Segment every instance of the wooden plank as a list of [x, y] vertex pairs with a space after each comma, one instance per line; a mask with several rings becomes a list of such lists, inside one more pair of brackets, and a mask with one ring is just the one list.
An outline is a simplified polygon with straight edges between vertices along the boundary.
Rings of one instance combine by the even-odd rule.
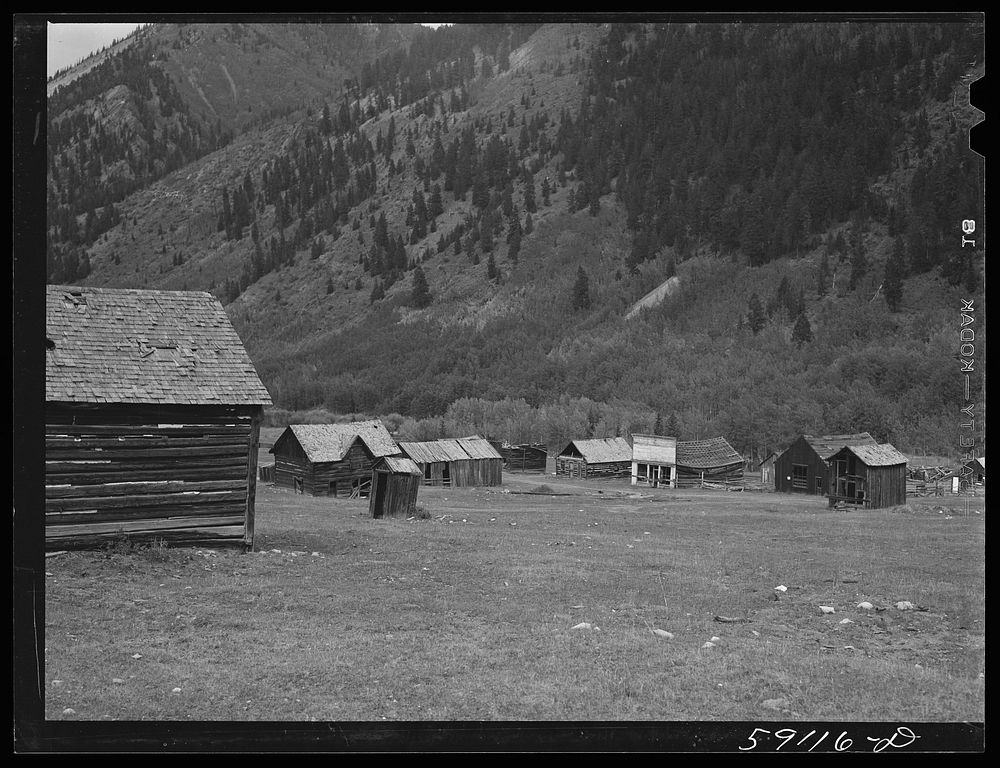
[[249, 450], [249, 459], [247, 471], [246, 490], [247, 490], [244, 520], [244, 544], [248, 549], [252, 549], [254, 534], [254, 516], [256, 485], [256, 473], [259, 448], [259, 438], [260, 418], [254, 418], [248, 442]]
[[204, 447], [215, 446], [228, 446], [240, 451], [244, 449], [249, 436], [235, 435], [217, 436], [213, 435], [197, 436], [158, 436], [99, 437], [46, 437], [45, 446], [46, 452], [69, 449], [77, 450], [86, 449], [142, 450], [156, 448]]
[[79, 485], [62, 484], [46, 486], [46, 498], [51, 499], [102, 496], [129, 495], [151, 493], [164, 493], [194, 491], [238, 490], [244, 487], [241, 479], [188, 482], [181, 480], [165, 480], [145, 482], [128, 482]]
[[71, 525], [82, 523], [175, 518], [230, 516], [244, 513], [246, 503], [229, 501], [198, 505], [166, 505], [159, 507], [105, 509], [97, 510], [84, 510], [53, 512], [46, 512], [45, 521], [47, 525]]
[[172, 461], [165, 460], [157, 462], [113, 460], [109, 458], [82, 461], [46, 461], [46, 478], [51, 474], [65, 474], [95, 472], [115, 472], [126, 471], [135, 472], [145, 470], [169, 470], [182, 473], [186, 467], [193, 470], [211, 467], [232, 467], [237, 466], [245, 472], [248, 456], [238, 457], [201, 457], [196, 462]]
[[119, 465], [112, 465], [114, 470], [89, 473], [63, 472], [46, 473], [45, 479], [47, 484], [53, 486], [71, 485], [81, 486], [135, 481], [139, 478], [151, 481], [177, 481], [220, 480], [242, 479], [245, 472], [245, 465], [236, 464], [226, 467], [212, 467], [204, 468], [160, 466], [156, 469], [146, 469], [139, 471], [135, 469], [124, 469]]
[[246, 488], [236, 491], [210, 491], [183, 493], [149, 494], [77, 498], [65, 498], [47, 499], [45, 505], [46, 513], [92, 509], [110, 509], [125, 508], [134, 509], [163, 506], [169, 504], [175, 506], [185, 506], [224, 501], [238, 501], [245, 504], [246, 496]]
[[249, 422], [245, 424], [187, 424], [165, 425], [150, 424], [134, 425], [130, 424], [112, 425], [104, 424], [92, 425], [70, 424], [61, 425], [53, 424], [46, 424], [46, 436], [59, 437], [72, 437], [90, 435], [97, 436], [122, 435], [131, 437], [158, 436], [194, 436], [203, 435], [236, 436], [241, 437], [249, 434], [251, 426]]
[[[133, 541], [162, 540], [169, 544], [182, 545], [209, 545], [217, 546], [223, 543], [229, 543], [242, 546], [244, 528], [242, 524], [175, 529], [137, 530], [128, 532], [128, 538]], [[46, 549], [63, 549], [95, 548], [118, 539], [120, 534], [117, 530], [112, 532], [92, 533], [72, 533], [68, 531], [61, 535], [46, 535]]]
[[77, 535], [129, 533], [144, 531], [155, 531], [212, 526], [222, 526], [239, 525], [242, 533], [243, 513], [234, 515], [211, 517], [177, 517], [148, 519], [85, 523], [70, 526], [62, 525], [46, 525], [46, 536]]
[[156, 448], [93, 449], [89, 450], [85, 448], [46, 450], [46, 460], [69, 460], [90, 461], [110, 459], [116, 461], [131, 461], [158, 458], [171, 458], [182, 459], [192, 457], [217, 457], [245, 455], [246, 443], [234, 445], [202, 447]]

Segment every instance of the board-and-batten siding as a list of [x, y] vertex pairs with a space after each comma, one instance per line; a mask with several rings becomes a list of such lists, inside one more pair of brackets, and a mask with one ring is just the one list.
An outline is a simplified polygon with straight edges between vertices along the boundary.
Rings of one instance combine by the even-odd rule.
[[336, 497], [351, 497], [355, 480], [359, 484], [370, 483], [374, 459], [363, 446], [360, 440], [355, 441], [342, 461], [310, 463], [300, 445], [295, 440], [286, 440], [280, 448], [280, 453], [276, 451], [274, 469], [275, 485], [296, 489], [295, 478], [301, 478], [303, 493], [316, 496], [331, 495], [330, 482], [336, 482]]
[[[830, 470], [828, 464], [817, 454], [815, 450], [804, 437], [800, 436], [783, 452], [774, 460], [774, 482], [776, 491], [790, 493], [825, 494], [830, 490]], [[793, 465], [806, 466], [806, 487], [794, 486]]]
[[51, 549], [89, 546], [125, 535], [142, 539], [160, 538], [171, 543], [215, 542], [252, 544], [257, 454], [261, 408], [257, 406], [188, 406], [67, 403], [50, 402], [46, 405], [45, 502], [45, 545]]
[[867, 467], [865, 473], [867, 485], [866, 506], [873, 509], [890, 507], [905, 504], [906, 500], [906, 485], [907, 467], [904, 465]]

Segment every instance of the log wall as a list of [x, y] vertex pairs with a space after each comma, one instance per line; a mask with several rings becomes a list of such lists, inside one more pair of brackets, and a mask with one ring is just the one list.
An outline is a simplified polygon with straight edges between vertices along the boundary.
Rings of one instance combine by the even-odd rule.
[[[363, 487], [365, 494], [370, 485], [373, 465], [375, 460], [360, 441], [356, 440], [342, 461], [311, 463], [295, 441], [287, 441], [279, 453], [275, 453], [274, 480], [276, 486], [296, 489], [296, 478], [301, 478], [301, 491], [305, 494], [316, 496], [331, 496], [350, 498], [358, 486]], [[337, 485], [330, 489], [333, 482]]]
[[45, 538], [47, 549], [96, 547], [125, 535], [132, 540], [164, 539], [173, 543], [221, 544], [230, 542], [252, 547], [257, 457], [261, 408], [246, 406], [162, 406], [50, 403], [46, 405], [45, 466]]

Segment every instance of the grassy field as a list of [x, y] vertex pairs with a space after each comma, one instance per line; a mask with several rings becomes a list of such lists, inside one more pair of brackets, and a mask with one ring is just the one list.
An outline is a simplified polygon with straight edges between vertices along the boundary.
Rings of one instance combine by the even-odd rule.
[[[69, 552], [46, 558], [45, 713], [49, 720], [381, 721], [472, 720], [723, 720], [984, 721], [985, 499], [918, 501], [897, 512], [828, 511], [825, 499], [778, 494], [635, 489], [623, 482], [570, 482], [550, 476], [508, 473], [503, 489], [421, 489], [418, 502], [429, 518], [372, 520], [365, 500], [314, 499], [264, 485], [258, 486], [256, 551], [119, 547], [98, 552]], [[531, 493], [544, 484], [552, 494]]]

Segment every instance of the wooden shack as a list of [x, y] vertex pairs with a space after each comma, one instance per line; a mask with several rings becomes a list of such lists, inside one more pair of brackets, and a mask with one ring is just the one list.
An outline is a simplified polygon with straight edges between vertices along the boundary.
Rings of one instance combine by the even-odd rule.
[[631, 485], [646, 485], [652, 487], [674, 487], [675, 483], [677, 444], [676, 437], [641, 434], [632, 434], [632, 443]]
[[830, 506], [840, 503], [856, 504], [869, 509], [885, 508], [903, 504], [906, 500], [907, 458], [888, 443], [872, 445], [846, 445], [830, 458], [831, 478]]
[[203, 545], [237, 544], [252, 548], [259, 434], [262, 407], [272, 402], [223, 307], [213, 295], [202, 292], [51, 286], [46, 287], [45, 544], [50, 549], [99, 546], [119, 538]]
[[685, 487], [740, 486], [744, 485], [744, 458], [722, 437], [703, 440], [678, 442], [676, 450], [677, 460], [675, 486], [679, 488]]
[[555, 474], [559, 476], [586, 478], [600, 478], [629, 477], [632, 463], [632, 447], [626, 439], [621, 437], [612, 438], [582, 439], [569, 442], [555, 457]]
[[544, 444], [522, 444], [514, 445], [504, 444], [498, 449], [504, 461], [504, 467], [510, 470], [528, 472], [546, 472], [547, 448]]
[[419, 487], [421, 483], [421, 471], [413, 461], [403, 456], [388, 456], [377, 459], [373, 465], [369, 501], [369, 510], [372, 518], [395, 517], [408, 517], [416, 514], [416, 501]]
[[341, 424], [304, 424], [288, 425], [269, 451], [275, 455], [274, 482], [276, 486], [290, 488], [300, 493], [316, 496], [327, 496], [351, 498], [368, 496], [373, 466], [377, 459], [400, 454], [400, 450], [382, 422], [377, 419]]
[[471, 475], [472, 485], [480, 487], [493, 487], [502, 485], [503, 457], [488, 440], [479, 436], [471, 436], [457, 439], [458, 444], [467, 454], [471, 461]]
[[421, 471], [424, 485], [450, 487], [496, 486], [502, 485], [503, 457], [485, 438], [474, 436], [465, 438], [400, 443], [401, 452], [416, 463]]
[[788, 493], [826, 494], [830, 488], [830, 477], [829, 458], [848, 445], [874, 445], [878, 442], [867, 432], [861, 433], [819, 436], [801, 435], [776, 457], [774, 467], [775, 490]]
[[965, 463], [961, 472], [962, 483], [968, 486], [985, 485], [985, 455], [971, 460]]

